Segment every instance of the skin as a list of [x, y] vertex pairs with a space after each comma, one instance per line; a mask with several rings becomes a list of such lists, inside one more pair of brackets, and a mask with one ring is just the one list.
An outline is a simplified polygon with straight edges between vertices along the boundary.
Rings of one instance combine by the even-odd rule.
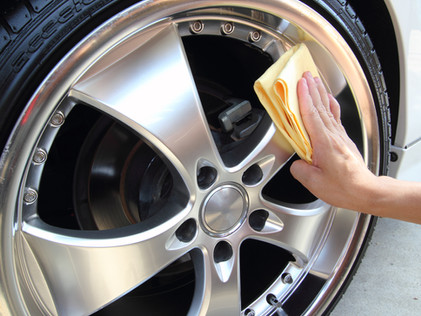
[[421, 224], [421, 183], [398, 180], [387, 176], [375, 176], [367, 167], [355, 144], [348, 136], [340, 120], [340, 106], [334, 97], [327, 92], [323, 84], [319, 78], [313, 78], [311, 74], [306, 72], [298, 83], [297, 90], [300, 110], [305, 127], [310, 137], [313, 149], [312, 164], [309, 164], [303, 160], [298, 160], [293, 163], [290, 170], [292, 175], [317, 197], [329, 204], [336, 206], [382, 217], [387, 217]]

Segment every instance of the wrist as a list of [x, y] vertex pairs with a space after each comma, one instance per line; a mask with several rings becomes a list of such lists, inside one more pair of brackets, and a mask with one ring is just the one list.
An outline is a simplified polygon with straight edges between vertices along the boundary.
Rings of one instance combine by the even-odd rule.
[[382, 178], [373, 174], [368, 170], [367, 171], [368, 173], [360, 181], [359, 185], [355, 186], [354, 199], [355, 206], [353, 209], [360, 212], [373, 214], [379, 206], [379, 201], [383, 199], [384, 190], [383, 189], [384, 186]]
[[390, 178], [386, 176], [375, 176], [374, 174], [370, 174], [372, 175], [369, 180], [365, 182], [365, 186], [364, 193], [362, 193], [363, 198], [363, 202], [358, 211], [371, 214], [377, 216], [382, 216], [381, 211], [384, 207], [391, 202], [387, 200], [390, 196], [389, 191], [391, 188], [389, 183]]

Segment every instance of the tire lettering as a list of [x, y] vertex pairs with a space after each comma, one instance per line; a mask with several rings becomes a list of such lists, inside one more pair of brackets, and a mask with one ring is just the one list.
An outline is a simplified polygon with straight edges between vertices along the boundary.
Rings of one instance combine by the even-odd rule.
[[[80, 12], [84, 10], [86, 5], [92, 4], [96, 0], [74, 0], [68, 3], [67, 6], [61, 8], [58, 14], [58, 18], [51, 17], [50, 20], [47, 20], [42, 28], [40, 33], [35, 34], [28, 42], [27, 50], [15, 57], [11, 64], [14, 72], [19, 72], [25, 65], [34, 53], [38, 50], [45, 44], [45, 40], [50, 38], [54, 33], [58, 39], [49, 42], [44, 48], [43, 52], [48, 52], [59, 40], [64, 35], [55, 33], [59, 30], [60, 24], [64, 24], [70, 21], [72, 21], [71, 24], [67, 24], [66, 28], [61, 28], [61, 33], [65, 34], [71, 29], [75, 27], [90, 15], [91, 10], [93, 12], [102, 7], [103, 1], [99, 1], [84, 14], [80, 16], [76, 20], [72, 20]], [[108, 4], [108, 1], [104, 2]]]
[[82, 0], [73, 0], [73, 4], [74, 2], [76, 12], [80, 12], [82, 10], [83, 4], [81, 1]]
[[45, 26], [44, 26], [42, 30], [43, 32], [41, 36], [45, 39], [49, 38], [52, 34], [56, 32], [57, 28], [56, 25], [57, 21], [55, 20], [49, 20]]
[[28, 52], [32, 53], [36, 51], [43, 43], [44, 42], [40, 34], [37, 34], [30, 40], [29, 45]]
[[61, 23], [65, 23], [66, 22], [74, 16], [73, 9], [75, 8], [69, 6], [65, 8], [60, 12], [60, 18], [57, 20]]

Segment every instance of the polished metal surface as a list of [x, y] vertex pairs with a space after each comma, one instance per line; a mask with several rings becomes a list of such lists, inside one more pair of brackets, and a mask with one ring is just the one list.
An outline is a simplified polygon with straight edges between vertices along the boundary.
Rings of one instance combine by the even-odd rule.
[[231, 233], [241, 225], [246, 216], [248, 208], [248, 200], [245, 191], [237, 186], [228, 184], [218, 187], [205, 198], [202, 208], [202, 220], [205, 228], [211, 236], [225, 236]]
[[[253, 42], [256, 47], [277, 58], [294, 43], [306, 40], [323, 77], [336, 94], [345, 88], [358, 92], [350, 102], [361, 114], [361, 120], [364, 155], [368, 165], [375, 172], [378, 166], [378, 140], [377, 121], [370, 90], [358, 61], [343, 39], [325, 19], [299, 1], [259, 1], [250, 6], [250, 1], [215, 1], [149, 1], [133, 7], [100, 27], [70, 52], [45, 80], [28, 104], [32, 109], [17, 124], [0, 161], [0, 187], [1, 275], [0, 302], [10, 314], [38, 314], [83, 315], [95, 312], [151, 278], [172, 263], [190, 252], [196, 272], [196, 285], [189, 315], [238, 315], [242, 313], [239, 254], [241, 244], [248, 239], [259, 240], [288, 250], [296, 260], [284, 269], [294, 282], [282, 282], [281, 276], [248, 307], [260, 315], [272, 314], [275, 308], [267, 303], [266, 294], [273, 293], [279, 301], [287, 300], [308, 275], [316, 275], [324, 280], [325, 286], [321, 292], [307, 293], [315, 298], [308, 308], [309, 313], [320, 311], [335, 293], [352, 263], [364, 238], [369, 218], [344, 210], [334, 208], [319, 200], [307, 203], [290, 204], [267, 200], [262, 193], [263, 188], [291, 157], [293, 151], [271, 125], [258, 143], [240, 163], [227, 167], [222, 160], [211, 134], [183, 46], [181, 37], [200, 32], [211, 35], [228, 36], [246, 42]], [[111, 117], [146, 141], [164, 157], [180, 176], [189, 193], [189, 199], [180, 212], [158, 225], [136, 224], [113, 230], [95, 231], [68, 230], [47, 225], [37, 215], [37, 203], [24, 204], [26, 188], [38, 189], [44, 165], [31, 163], [37, 148], [43, 148], [47, 154], [63, 121], [76, 103], [82, 103]], [[202, 189], [197, 185], [197, 170], [204, 166], [212, 166], [219, 174], [210, 188]], [[177, 238], [177, 229], [191, 218], [202, 224], [191, 240], [184, 242]], [[248, 222], [248, 216], [257, 210], [265, 210], [268, 216], [261, 229], [254, 229]], [[243, 175], [254, 164], [262, 170], [262, 178], [251, 185], [243, 184]], [[222, 241], [233, 253], [222, 260], [214, 257], [215, 249]], [[232, 21], [236, 27], [221, 35], [221, 26]]]

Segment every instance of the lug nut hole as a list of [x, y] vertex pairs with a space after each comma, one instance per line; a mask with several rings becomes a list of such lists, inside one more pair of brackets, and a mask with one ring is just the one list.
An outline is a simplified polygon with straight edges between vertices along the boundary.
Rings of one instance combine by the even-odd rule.
[[217, 177], [217, 172], [215, 168], [207, 166], [203, 166], [205, 167], [201, 167], [198, 171], [197, 178], [198, 185], [200, 189], [206, 189], [210, 187], [215, 181]]
[[217, 263], [223, 262], [227, 261], [232, 258], [233, 254], [233, 250], [231, 245], [227, 242], [225, 241], [221, 241], [215, 246], [214, 253], [214, 261]]
[[177, 229], [175, 234], [177, 238], [178, 239], [183, 242], [189, 242], [193, 239], [196, 234], [197, 228], [196, 221], [193, 219], [189, 219], [186, 221]]
[[254, 164], [245, 171], [242, 177], [242, 180], [245, 185], [254, 185], [261, 181], [263, 177], [263, 172], [259, 165], [255, 164]]
[[262, 231], [265, 225], [266, 221], [269, 216], [269, 214], [267, 211], [263, 210], [255, 210], [249, 217], [249, 223], [252, 228], [257, 231]]

